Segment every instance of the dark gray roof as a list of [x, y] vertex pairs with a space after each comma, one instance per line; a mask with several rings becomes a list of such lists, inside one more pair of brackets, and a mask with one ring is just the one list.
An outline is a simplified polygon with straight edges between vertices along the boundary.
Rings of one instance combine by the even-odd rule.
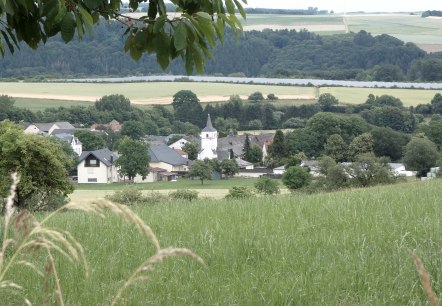
[[[107, 166], [109, 166], [119, 158], [119, 155], [115, 152], [113, 152], [106, 148], [102, 149], [93, 151], [83, 151], [79, 158], [79, 162], [85, 160], [88, 156], [92, 155], [102, 162]], [[110, 161], [113, 160], [113, 162]]]
[[[246, 135], [229, 135], [229, 136], [218, 139], [218, 154], [223, 151], [227, 151], [232, 149], [235, 155], [239, 156], [243, 154], [243, 147], [246, 139]], [[265, 134], [253, 135], [249, 135], [249, 139], [252, 146], [257, 144], [261, 149], [265, 143], [272, 143], [274, 135], [273, 133], [263, 133]]]
[[71, 143], [73, 138], [75, 137], [71, 134], [63, 133], [58, 133], [60, 134], [55, 134], [54, 136], [69, 143]]
[[64, 129], [75, 130], [75, 127], [71, 124], [68, 122], [56, 122], [53, 124], [57, 125], [58, 129]]
[[42, 132], [48, 132], [53, 125], [55, 123], [34, 123], [35, 126]]
[[75, 128], [73, 129], [56, 129], [52, 131], [51, 135], [64, 134], [71, 134], [71, 135], [75, 133]]
[[181, 165], [188, 165], [190, 162], [190, 160], [181, 156], [173, 149], [168, 147], [166, 144], [162, 143], [157, 143], [159, 144], [152, 145], [149, 149], [150, 161], [153, 162], [164, 162], [168, 164], [176, 166]]
[[204, 132], [215, 132], [217, 131], [213, 126], [211, 121], [210, 114], [208, 114], [208, 118], [207, 120], [206, 127], [201, 131]]

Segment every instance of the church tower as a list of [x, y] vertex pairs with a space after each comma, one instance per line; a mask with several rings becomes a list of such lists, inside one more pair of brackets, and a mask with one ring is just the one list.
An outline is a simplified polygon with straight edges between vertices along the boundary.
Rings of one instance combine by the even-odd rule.
[[201, 149], [198, 155], [198, 160], [203, 160], [206, 158], [211, 159], [215, 159], [218, 157], [217, 154], [217, 141], [218, 135], [217, 131], [213, 126], [211, 120], [210, 114], [208, 114], [208, 118], [207, 120], [206, 127], [202, 130], [200, 135], [201, 143]]

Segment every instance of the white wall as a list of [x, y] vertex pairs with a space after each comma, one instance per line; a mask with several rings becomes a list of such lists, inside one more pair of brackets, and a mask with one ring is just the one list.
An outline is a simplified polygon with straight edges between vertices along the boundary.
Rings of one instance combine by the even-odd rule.
[[[85, 167], [85, 160], [82, 160], [77, 167], [78, 175], [78, 183], [107, 183], [118, 182], [119, 178], [116, 166], [107, 167], [104, 163], [100, 162], [100, 167]], [[90, 182], [89, 179], [96, 179], [96, 182]]]

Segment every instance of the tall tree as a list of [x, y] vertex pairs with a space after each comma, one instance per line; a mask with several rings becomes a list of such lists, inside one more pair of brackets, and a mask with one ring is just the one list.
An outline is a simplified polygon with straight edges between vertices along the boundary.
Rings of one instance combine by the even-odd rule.
[[188, 154], [188, 159], [192, 160], [196, 160], [198, 155], [198, 147], [195, 143], [191, 142], [186, 142], [182, 148], [182, 150]]
[[100, 111], [107, 111], [112, 112], [110, 111], [120, 112], [131, 111], [132, 109], [130, 101], [128, 98], [122, 95], [114, 94], [115, 95], [110, 95], [104, 96], [95, 102], [95, 108]]
[[284, 133], [280, 130], [277, 130], [274, 137], [273, 142], [269, 147], [269, 151], [270, 155], [274, 158], [283, 158], [288, 156], [288, 152], [287, 143], [285, 139]]
[[84, 130], [79, 130], [75, 132], [75, 136], [79, 139], [82, 144], [83, 151], [92, 151], [104, 148], [106, 147], [106, 143], [100, 132], [95, 132]]
[[352, 160], [356, 160], [358, 155], [372, 152], [374, 144], [373, 137], [370, 133], [364, 133], [354, 138], [352, 142], [350, 143], [348, 151], [348, 155]]
[[331, 94], [329, 93], [324, 93], [319, 96], [318, 102], [322, 110], [326, 112], [327, 111], [331, 111], [333, 108], [333, 106], [338, 105], [339, 101], [338, 99]]
[[15, 171], [20, 175], [20, 182], [17, 188], [17, 193], [15, 204], [19, 207], [33, 210], [41, 208], [45, 208], [49, 201], [55, 197], [65, 197], [73, 191], [73, 185], [70, 183], [67, 169], [69, 169], [73, 162], [64, 152], [58, 144], [43, 136], [31, 134], [24, 134], [22, 127], [7, 120], [0, 123], [0, 198], [5, 198], [9, 189], [11, 181], [10, 174]]
[[348, 153], [348, 146], [347, 144], [339, 134], [334, 134], [329, 137], [324, 147], [325, 151], [325, 154], [329, 156], [334, 159], [334, 160], [339, 162], [343, 162], [346, 160]]
[[224, 159], [220, 164], [221, 172], [227, 180], [230, 176], [231, 177], [239, 172], [239, 168], [235, 160], [231, 159]]
[[[245, 19], [245, 13], [240, 2], [246, 3], [245, 0], [232, 1], [228, 0], [211, 0], [191, 1], [171, 0], [177, 7], [177, 13], [172, 16], [168, 16], [164, 0], [149, 0], [147, 14], [138, 19], [122, 15], [121, 10], [123, 2], [118, 1], [98, 0], [42, 1], [31, 0], [27, 1], [0, 1], [0, 54], [4, 55], [7, 47], [12, 54], [22, 40], [34, 50], [50, 37], [60, 33], [62, 38], [66, 43], [72, 40], [76, 32], [81, 40], [85, 32], [92, 34], [94, 26], [102, 17], [107, 20], [112, 19], [118, 19], [127, 27], [124, 48], [134, 60], [139, 60], [144, 53], [156, 53], [158, 62], [163, 69], [167, 68], [173, 59], [180, 57], [184, 60], [187, 73], [190, 74], [195, 68], [199, 73], [203, 72], [205, 59], [212, 56], [210, 48], [215, 46], [217, 40], [222, 41], [225, 26], [229, 25], [235, 33], [242, 28], [241, 24], [235, 14], [237, 9]], [[141, 0], [129, 0], [129, 7], [136, 12]]]
[[250, 161], [251, 145], [249, 135], [250, 134], [246, 134], [246, 136], [243, 147], [243, 159], [247, 161]]
[[200, 127], [203, 123], [203, 110], [199, 100], [195, 93], [189, 90], [181, 90], [174, 95], [172, 105], [174, 109], [175, 113], [175, 119], [179, 121], [185, 122], [189, 122]]
[[142, 177], [143, 181], [149, 173], [149, 164], [150, 158], [148, 152], [148, 146], [145, 144], [133, 139], [125, 138], [121, 140], [118, 146], [118, 151], [120, 156], [116, 162], [116, 165], [120, 167], [119, 174], [123, 176], [127, 176], [130, 181], [138, 174]]
[[140, 139], [146, 135], [145, 127], [142, 122], [133, 120], [128, 121], [124, 122], [123, 126], [121, 130], [121, 135], [126, 136], [135, 140], [139, 140]]
[[407, 145], [405, 151], [405, 155], [403, 160], [406, 167], [410, 170], [417, 171], [417, 176], [420, 177], [425, 176], [431, 167], [435, 167], [438, 159], [440, 158], [440, 154], [437, 149], [436, 145], [431, 141], [425, 138], [413, 138]]

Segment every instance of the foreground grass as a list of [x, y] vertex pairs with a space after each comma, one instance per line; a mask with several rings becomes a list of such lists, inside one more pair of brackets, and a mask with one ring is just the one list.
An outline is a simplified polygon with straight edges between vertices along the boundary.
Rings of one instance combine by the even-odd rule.
[[[256, 178], [237, 178], [218, 180], [205, 180], [202, 185], [200, 180], [184, 179], [184, 178], [178, 180], [174, 182], [159, 182], [149, 183], [131, 184], [131, 186], [135, 187], [141, 190], [159, 190], [182, 189], [229, 189], [235, 186], [252, 187], [257, 180]], [[124, 188], [128, 184], [122, 183], [115, 183], [111, 184], [77, 184], [76, 187], [77, 190], [120, 190]]]
[[[414, 264], [409, 255], [410, 250], [417, 250], [433, 280], [433, 287], [440, 295], [442, 264], [442, 223], [442, 207], [439, 202], [442, 197], [442, 180], [398, 185], [307, 196], [302, 195], [273, 197], [230, 202], [205, 200], [190, 203], [178, 202], [135, 208], [136, 212], [149, 224], [158, 235], [162, 246], [189, 247], [202, 256], [208, 265], [208, 270], [188, 260], [173, 259], [158, 267], [147, 283], [139, 283], [125, 293], [123, 305], [287, 305], [421, 305], [426, 303]], [[91, 269], [90, 277], [86, 279], [82, 271], [64, 261], [60, 261], [59, 268], [67, 305], [106, 305], [131, 272], [154, 249], [134, 229], [116, 218], [102, 219], [81, 213], [68, 212], [61, 215], [53, 221], [53, 226], [67, 229], [76, 235], [85, 248]], [[39, 301], [44, 279], [31, 276], [24, 268], [16, 271], [16, 280], [30, 289], [26, 292], [33, 301]], [[4, 301], [4, 294], [0, 290], [0, 300]]]

